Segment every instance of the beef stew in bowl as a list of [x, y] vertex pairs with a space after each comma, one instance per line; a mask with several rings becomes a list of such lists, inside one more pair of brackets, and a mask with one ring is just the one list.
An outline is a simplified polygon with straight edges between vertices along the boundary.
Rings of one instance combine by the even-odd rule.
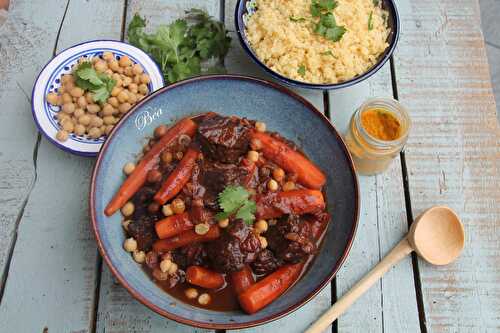
[[322, 171], [293, 144], [276, 133], [267, 133], [265, 123], [232, 116], [223, 116], [210, 112], [181, 120], [169, 127], [161, 125], [155, 129], [153, 138], [149, 139], [136, 165], [127, 163], [123, 170], [127, 177], [105, 209], [105, 214], [111, 216], [120, 209], [124, 219], [122, 224], [127, 235], [123, 246], [161, 288], [174, 297], [191, 305], [218, 311], [242, 310], [252, 315], [275, 300], [298, 280], [316, 254], [324, 231], [330, 219], [322, 191], [327, 179]]

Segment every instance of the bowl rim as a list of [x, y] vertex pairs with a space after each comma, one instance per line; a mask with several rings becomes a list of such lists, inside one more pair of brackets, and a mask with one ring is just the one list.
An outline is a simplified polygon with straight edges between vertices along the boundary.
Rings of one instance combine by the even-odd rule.
[[244, 37], [244, 33], [245, 28], [242, 16], [240, 13], [240, 7], [250, 0], [238, 0], [235, 7], [234, 22], [237, 36], [242, 47], [252, 60], [274, 78], [279, 80], [290, 86], [309, 89], [334, 90], [349, 87], [367, 79], [380, 70], [391, 57], [398, 43], [400, 34], [400, 20], [398, 11], [394, 0], [385, 0], [391, 7], [393, 15], [392, 16], [394, 23], [393, 31], [394, 37], [387, 49], [383, 52], [383, 56], [378, 60], [376, 64], [367, 71], [346, 81], [332, 84], [317, 84], [300, 81], [289, 78], [271, 69], [259, 59]]
[[[90, 222], [98, 246], [98, 250], [113, 274], [131, 295], [141, 303], [162, 316], [180, 323], [200, 328], [211, 329], [239, 329], [248, 328], [268, 323], [290, 314], [310, 301], [333, 279], [346, 260], [352, 246], [359, 222], [360, 206], [360, 195], [358, 178], [352, 158], [341, 136], [330, 121], [306, 99], [287, 88], [279, 84], [255, 77], [232, 74], [216, 74], [195, 77], [182, 80], [159, 89], [139, 102], [126, 114], [120, 120], [114, 127], [100, 151], [93, 169], [91, 177], [89, 197]], [[336, 136], [346, 156], [353, 179], [354, 186], [355, 208], [353, 225], [347, 240], [347, 244], [341, 256], [328, 275], [316, 288], [301, 300], [279, 313], [257, 320], [253, 320], [243, 323], [220, 324], [203, 322], [175, 315], [157, 306], [144, 297], [141, 293], [128, 284], [127, 280], [116, 268], [107, 254], [99, 234], [97, 226], [95, 200], [96, 178], [101, 166], [102, 159], [114, 138], [114, 134], [129, 117], [146, 102], [165, 92], [190, 83], [211, 80], [238, 80], [255, 83], [281, 92], [286, 94], [302, 103], [306, 108], [323, 121], [332, 134]]]
[[89, 157], [96, 157], [100, 152], [86, 152], [67, 147], [49, 135], [41, 125], [37, 117], [37, 114], [34, 97], [37, 86], [45, 69], [65, 53], [83, 45], [98, 42], [109, 42], [126, 45], [141, 53], [151, 60], [151, 61], [156, 67], [158, 71], [162, 87], [166, 85], [160, 68], [156, 61], [148, 54], [139, 48], [133, 45], [120, 40], [108, 39], [92, 39], [94, 40], [89, 40], [69, 46], [53, 56], [41, 69], [37, 75], [33, 85], [33, 88], [31, 94], [31, 111], [33, 119], [38, 130], [49, 142], [64, 151], [78, 156]]

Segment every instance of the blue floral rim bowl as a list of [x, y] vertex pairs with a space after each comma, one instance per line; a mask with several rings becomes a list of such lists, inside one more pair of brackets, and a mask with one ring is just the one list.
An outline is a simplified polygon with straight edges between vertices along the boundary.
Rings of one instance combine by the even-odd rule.
[[393, 53], [399, 40], [400, 28], [400, 21], [398, 12], [394, 0], [381, 0], [381, 4], [382, 8], [388, 11], [387, 23], [390, 31], [387, 41], [389, 45], [386, 49], [380, 56], [376, 64], [371, 67], [368, 71], [349, 80], [332, 84], [319, 84], [309, 83], [292, 79], [282, 75], [268, 67], [265, 63], [261, 61], [253, 50], [246, 36], [245, 17], [258, 10], [255, 5], [255, 0], [238, 0], [235, 11], [235, 21], [236, 31], [241, 45], [246, 52], [254, 62], [270, 75], [274, 78], [289, 86], [310, 89], [331, 90], [343, 88], [351, 86], [363, 81], [374, 74], [389, 60]]
[[61, 85], [61, 79], [62, 75], [71, 73], [80, 58], [87, 58], [100, 57], [106, 50], [114, 53], [117, 58], [125, 55], [129, 56], [132, 61], [141, 65], [145, 73], [149, 75], [151, 80], [148, 86], [150, 93], [164, 86], [163, 76], [156, 63], [143, 51], [131, 45], [119, 41], [109, 40], [96, 40], [75, 45], [64, 50], [55, 57], [43, 68], [35, 82], [32, 93], [32, 112], [34, 120], [38, 128], [48, 140], [63, 150], [79, 155], [92, 157], [97, 155], [107, 137], [103, 136], [97, 139], [93, 139], [86, 136], [79, 136], [75, 134], [70, 134], [68, 140], [63, 142], [59, 141], [55, 138], [60, 127], [56, 118], [57, 113], [61, 111], [61, 107], [52, 105], [47, 102], [46, 96], [51, 92], [57, 92]]
[[[294, 311], [309, 301], [330, 282], [346, 258], [352, 243], [358, 221], [359, 209], [358, 183], [351, 158], [343, 141], [328, 119], [303, 98], [277, 84], [254, 78], [232, 75], [213, 75], [189, 79], [164, 87], [144, 99], [122, 118], [112, 131], [99, 154], [92, 176], [89, 201], [91, 221], [100, 253], [116, 278], [136, 299], [163, 316], [191, 326], [213, 329], [234, 329], [256, 326], [282, 317]], [[234, 115], [265, 122], [269, 131], [277, 131], [285, 137], [294, 141], [327, 175], [325, 194], [331, 218], [321, 248], [310, 268], [298, 282], [284, 294], [259, 312], [249, 315], [239, 311], [220, 312], [194, 307], [171, 296], [155, 284], [145, 272], [122, 247], [125, 237], [121, 224], [121, 214], [117, 213], [110, 217], [105, 216], [104, 209], [123, 181], [122, 168], [124, 164], [135, 160], [156, 127], [161, 124], [171, 124], [181, 118], [202, 113], [212, 111], [224, 115]]]

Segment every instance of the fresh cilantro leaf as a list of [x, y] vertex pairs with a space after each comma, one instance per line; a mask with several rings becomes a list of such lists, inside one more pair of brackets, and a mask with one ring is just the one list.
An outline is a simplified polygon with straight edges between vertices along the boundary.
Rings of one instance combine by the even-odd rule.
[[143, 32], [146, 25], [145, 20], [136, 14], [129, 25], [127, 35], [128, 39], [131, 44], [140, 48], [152, 56], [159, 65], [166, 80], [171, 83], [203, 73], [204, 62], [214, 59], [220, 65], [228, 52], [231, 40], [223, 24], [215, 20], [202, 10], [196, 9], [190, 9], [185, 19], [179, 19], [168, 25], [160, 25], [155, 32], [151, 34]]
[[335, 26], [337, 27], [329, 28], [328, 28], [325, 34], [325, 37], [330, 40], [334, 42], [339, 42], [346, 31], [346, 29], [342, 26]]
[[306, 19], [303, 17], [296, 17], [298, 18], [291, 16], [289, 17], [290, 21], [295, 22], [304, 22]]
[[319, 17], [322, 13], [326, 11], [330, 11], [336, 8], [338, 4], [337, 5], [337, 1], [333, 0], [313, 0], [311, 5], [310, 8], [311, 13], [313, 17]]
[[379, 4], [379, 0], [373, 0], [373, 4], [374, 6], [378, 6]]
[[218, 200], [219, 206], [223, 211], [216, 214], [216, 219], [220, 220], [234, 216], [239, 219], [243, 219], [245, 223], [249, 225], [252, 224], [255, 218], [254, 214], [256, 210], [256, 203], [248, 198], [250, 198], [250, 193], [246, 189], [241, 186], [227, 186], [218, 196]]
[[246, 201], [240, 208], [237, 213], [235, 217], [241, 219], [245, 220], [244, 221], [247, 225], [251, 225], [254, 220], [255, 220], [255, 216], [254, 214], [256, 210], [256, 203], [253, 201]]
[[74, 72], [75, 81], [76, 85], [85, 90], [89, 91], [93, 93], [93, 99], [97, 102], [105, 103], [110, 94], [111, 91], [115, 85], [116, 81], [112, 79], [107, 75], [102, 73], [97, 73], [90, 62], [83, 62], [77, 66]]
[[370, 12], [368, 22], [368, 30], [373, 30], [373, 12], [374, 11]]
[[304, 65], [300, 65], [297, 71], [297, 73], [303, 77], [304, 77], [306, 73], [306, 69]]
[[337, 26], [335, 18], [333, 14], [329, 12], [321, 16], [319, 23], [321, 25], [327, 28], [332, 28]]
[[319, 54], [323, 55], [327, 55], [335, 57], [331, 50], [327, 50], [329, 51], [322, 52]]

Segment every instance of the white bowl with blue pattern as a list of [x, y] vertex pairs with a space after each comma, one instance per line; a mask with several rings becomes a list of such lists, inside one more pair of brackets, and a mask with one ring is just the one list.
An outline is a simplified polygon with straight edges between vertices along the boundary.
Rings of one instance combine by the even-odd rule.
[[38, 128], [45, 136], [48, 140], [63, 150], [79, 155], [92, 157], [97, 155], [106, 139], [106, 135], [94, 140], [85, 136], [79, 136], [73, 133], [70, 134], [68, 140], [61, 142], [55, 139], [56, 134], [60, 128], [56, 117], [57, 113], [61, 111], [59, 106], [52, 105], [47, 102], [46, 97], [50, 92], [57, 92], [61, 85], [61, 79], [62, 75], [71, 73], [73, 68], [81, 57], [89, 58], [102, 56], [103, 52], [108, 51], [112, 52], [118, 58], [125, 55], [129, 56], [132, 61], [139, 64], [143, 67], [145, 73], [149, 75], [151, 80], [148, 86], [150, 93], [164, 86], [163, 76], [158, 66], [151, 57], [141, 50], [131, 45], [119, 41], [109, 40], [98, 40], [81, 43], [71, 47], [61, 52], [55, 57], [43, 68], [38, 77], [33, 88], [32, 95], [32, 111], [35, 122]]

